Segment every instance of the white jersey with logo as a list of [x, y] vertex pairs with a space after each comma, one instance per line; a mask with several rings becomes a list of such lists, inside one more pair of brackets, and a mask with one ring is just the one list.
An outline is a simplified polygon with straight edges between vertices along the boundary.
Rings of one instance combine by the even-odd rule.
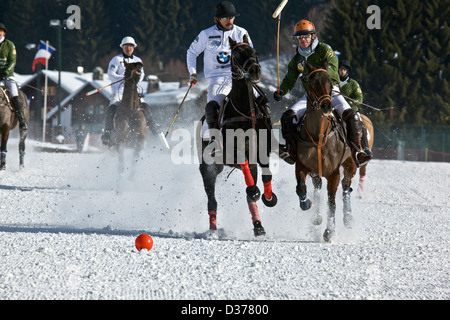
[[232, 29], [227, 31], [221, 30], [215, 25], [202, 31], [192, 43], [187, 51], [187, 67], [190, 75], [191, 74], [197, 73], [197, 65], [196, 58], [202, 53], [204, 53], [204, 74], [206, 79], [208, 80], [215, 77], [231, 77], [231, 66], [230, 64], [231, 50], [229, 42], [229, 37], [237, 42], [242, 42], [244, 35], [247, 35], [251, 46], [253, 47], [253, 45], [247, 31], [244, 28], [234, 25]]
[[[139, 62], [143, 63], [140, 58], [134, 55], [127, 57], [122, 53], [112, 58], [109, 64], [108, 69], [108, 73], [109, 79], [112, 83], [120, 80], [124, 78], [126, 67], [125, 69], [124, 60], [128, 63]], [[123, 82], [119, 82], [111, 86], [112, 92], [110, 100], [110, 104], [121, 101], [123, 94], [124, 84], [124, 80]], [[144, 78], [144, 69], [142, 69], [142, 73], [140, 79], [141, 82]]]

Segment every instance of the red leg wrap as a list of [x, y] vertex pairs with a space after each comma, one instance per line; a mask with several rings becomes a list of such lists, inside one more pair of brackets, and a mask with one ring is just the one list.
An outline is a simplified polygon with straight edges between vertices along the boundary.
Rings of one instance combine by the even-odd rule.
[[271, 200], [272, 196], [272, 188], [271, 181], [270, 181], [266, 183], [264, 183], [264, 195], [267, 200]]
[[213, 210], [208, 212], [210, 225], [210, 230], [217, 230], [217, 221], [216, 216], [217, 218], [217, 212]]
[[251, 202], [248, 204], [252, 219], [253, 224], [256, 221], [261, 221], [260, 217], [258, 213], [258, 208], [256, 202]]
[[240, 164], [242, 171], [244, 174], [246, 184], [248, 187], [251, 186], [255, 185], [253, 177], [252, 177], [248, 162], [246, 160], [244, 164]]

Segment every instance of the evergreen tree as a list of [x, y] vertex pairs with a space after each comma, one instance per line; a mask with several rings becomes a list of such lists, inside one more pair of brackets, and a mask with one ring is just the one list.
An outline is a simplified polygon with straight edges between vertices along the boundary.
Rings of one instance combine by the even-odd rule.
[[[361, 0], [356, 3], [350, 0], [341, 0], [335, 4], [327, 18], [325, 36], [329, 44], [336, 50], [342, 52], [342, 57], [349, 60], [353, 66], [352, 75], [358, 79], [364, 91], [366, 102], [380, 108], [392, 107], [391, 112], [375, 112], [372, 117], [375, 122], [406, 123], [420, 124], [445, 122], [445, 115], [449, 114], [448, 72], [444, 65], [448, 62], [448, 23], [449, 9], [438, 0], [431, 0], [425, 3], [419, 0], [393, 0], [375, 1]], [[381, 8], [381, 29], [369, 29], [366, 24], [368, 18], [367, 7], [374, 4]]]

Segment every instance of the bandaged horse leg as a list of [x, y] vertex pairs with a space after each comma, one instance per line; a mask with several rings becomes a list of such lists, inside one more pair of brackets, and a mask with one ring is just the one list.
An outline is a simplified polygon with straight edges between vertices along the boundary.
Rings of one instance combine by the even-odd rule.
[[262, 178], [264, 186], [264, 191], [262, 199], [263, 203], [268, 207], [274, 207], [277, 203], [277, 197], [274, 192], [273, 194], [272, 187], [272, 176], [270, 175], [263, 175]]
[[209, 218], [210, 227], [208, 228], [211, 230], [217, 230], [217, 212], [214, 210], [212, 210], [208, 212]]
[[[255, 174], [252, 174], [248, 161], [246, 161], [242, 164], [240, 164], [241, 169], [244, 175], [245, 180], [247, 187], [246, 191], [247, 195], [247, 201], [255, 201], [259, 200], [261, 194], [259, 189], [256, 185], [254, 178]], [[256, 170], [256, 165], [254, 165], [254, 166]]]
[[[242, 164], [240, 166], [244, 175], [245, 180], [247, 187], [246, 191], [247, 195], [247, 199], [249, 210], [251, 214], [252, 222], [254, 226], [254, 235], [256, 236], [265, 235], [265, 231], [262, 226], [260, 217], [258, 212], [258, 208], [256, 202], [260, 197], [260, 192], [258, 188], [255, 183], [254, 175], [253, 175], [249, 165], [248, 161], [246, 161]], [[252, 166], [257, 170], [256, 169], [256, 165]]]

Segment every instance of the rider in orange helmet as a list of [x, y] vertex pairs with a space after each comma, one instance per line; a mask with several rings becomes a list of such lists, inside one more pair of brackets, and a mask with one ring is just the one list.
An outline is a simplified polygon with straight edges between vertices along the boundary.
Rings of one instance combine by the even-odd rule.
[[[291, 91], [300, 75], [307, 77], [312, 70], [320, 68], [326, 69], [331, 79], [333, 87], [331, 103], [341, 118], [345, 121], [351, 148], [353, 147], [355, 156], [354, 159], [357, 166], [361, 166], [371, 160], [373, 156], [369, 147], [362, 147], [362, 145], [367, 146], [369, 145], [361, 142], [363, 125], [358, 113], [353, 110], [341, 94], [339, 89], [340, 79], [338, 71], [338, 59], [330, 46], [324, 42], [319, 42], [314, 24], [310, 20], [303, 19], [296, 24], [292, 36], [298, 45], [296, 53], [289, 63], [287, 72], [280, 86], [280, 92], [276, 91], [274, 93], [275, 100], [280, 101], [282, 97]], [[295, 161], [296, 156], [296, 130], [297, 124], [303, 116], [306, 110], [307, 104], [306, 93], [302, 98], [281, 116], [282, 132], [287, 144], [286, 148]], [[303, 88], [306, 92], [306, 83], [302, 81]]]

